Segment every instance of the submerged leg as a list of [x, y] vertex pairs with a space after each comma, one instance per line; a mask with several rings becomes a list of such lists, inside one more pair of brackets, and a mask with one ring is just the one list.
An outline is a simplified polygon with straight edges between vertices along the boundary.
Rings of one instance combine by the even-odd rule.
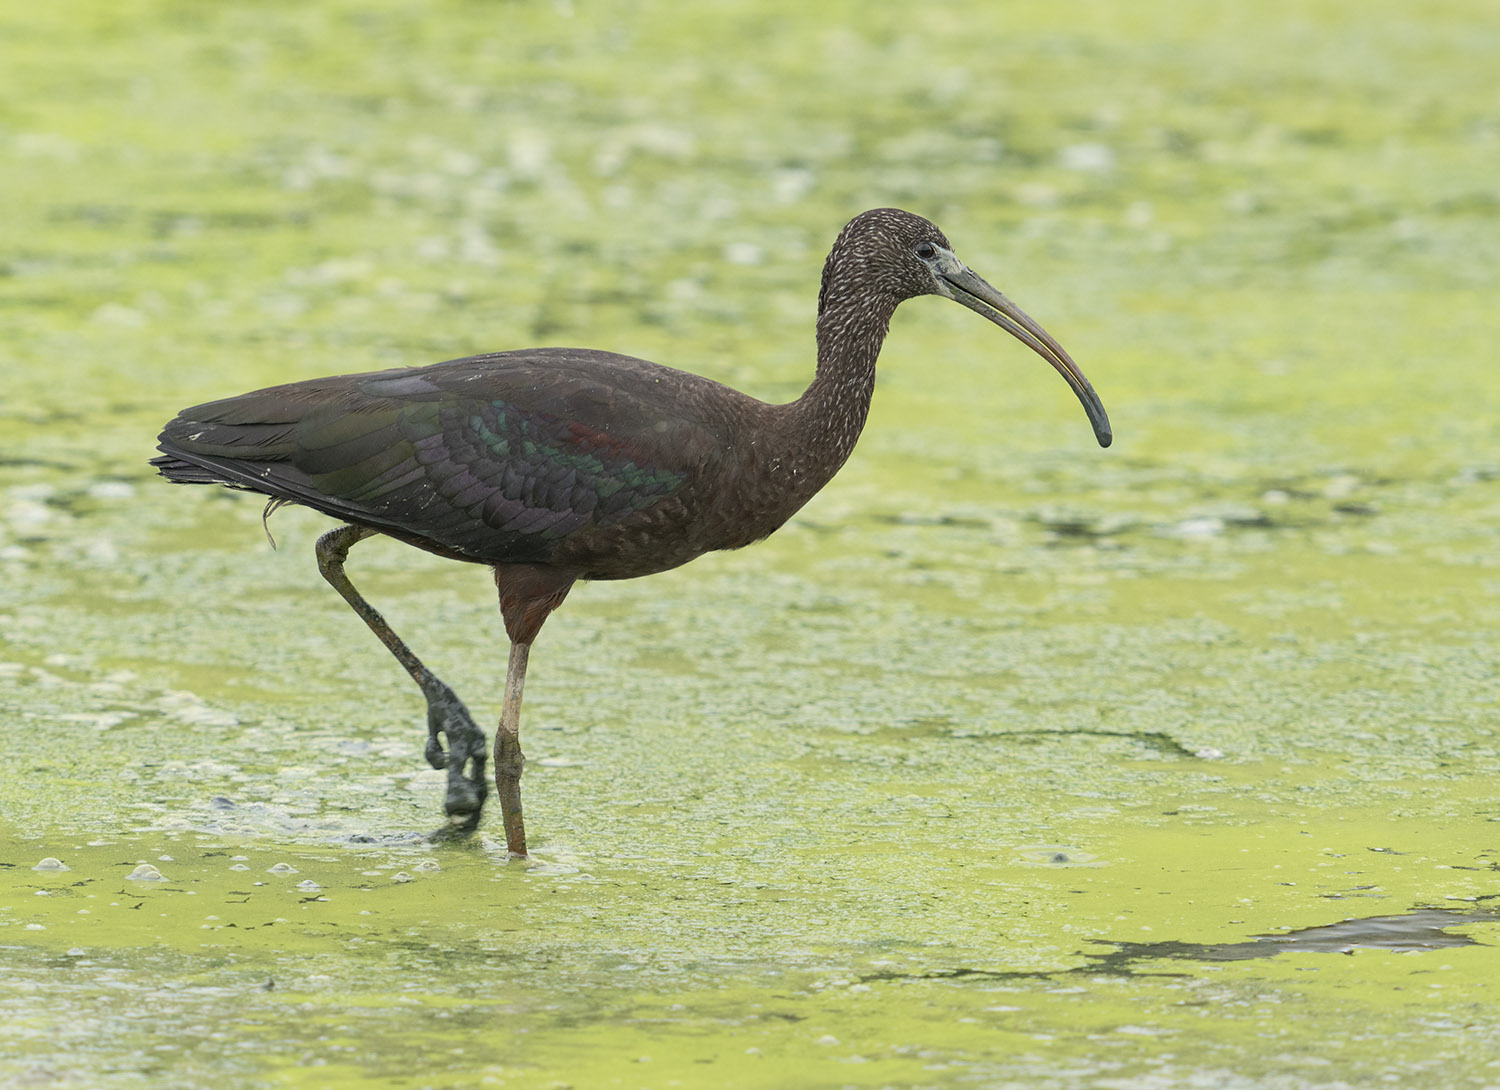
[[[461, 701], [447, 685], [430, 672], [391, 628], [379, 612], [362, 597], [344, 572], [344, 564], [351, 546], [376, 531], [349, 525], [328, 532], [317, 541], [316, 550], [321, 574], [333, 586], [402, 665], [421, 690], [428, 703], [429, 739], [424, 754], [433, 768], [448, 770], [445, 809], [456, 835], [467, 835], [477, 827], [487, 792], [485, 737]], [[446, 754], [440, 738], [447, 736]]]

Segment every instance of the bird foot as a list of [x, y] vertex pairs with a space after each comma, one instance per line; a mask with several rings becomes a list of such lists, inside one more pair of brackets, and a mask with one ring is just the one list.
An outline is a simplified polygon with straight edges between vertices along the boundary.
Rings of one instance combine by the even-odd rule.
[[465, 706], [448, 686], [433, 677], [422, 687], [428, 702], [429, 738], [425, 748], [426, 759], [434, 769], [447, 769], [448, 777], [444, 806], [449, 819], [449, 828], [438, 832], [447, 837], [463, 837], [477, 828], [488, 791], [488, 782], [485, 772], [487, 747], [484, 733], [475, 723]]

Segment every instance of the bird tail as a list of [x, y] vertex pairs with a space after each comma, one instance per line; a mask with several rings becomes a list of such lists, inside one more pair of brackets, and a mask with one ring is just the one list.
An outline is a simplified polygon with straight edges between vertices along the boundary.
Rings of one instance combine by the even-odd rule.
[[171, 454], [165, 454], [151, 459], [150, 464], [157, 469], [160, 475], [175, 483], [192, 484], [209, 484], [234, 485], [238, 483], [225, 475], [216, 472], [211, 468], [190, 462]]

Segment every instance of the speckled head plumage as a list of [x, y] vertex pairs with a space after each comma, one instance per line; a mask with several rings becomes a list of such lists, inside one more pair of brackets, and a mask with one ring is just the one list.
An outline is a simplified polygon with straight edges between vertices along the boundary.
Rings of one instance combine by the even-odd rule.
[[921, 216], [896, 208], [880, 208], [863, 212], [850, 221], [839, 234], [825, 262], [819, 298], [820, 317], [831, 302], [839, 302], [839, 288], [863, 295], [882, 296], [892, 305], [923, 294], [938, 294], [930, 269], [918, 255], [918, 246], [924, 245], [952, 250], [948, 240], [938, 227]]

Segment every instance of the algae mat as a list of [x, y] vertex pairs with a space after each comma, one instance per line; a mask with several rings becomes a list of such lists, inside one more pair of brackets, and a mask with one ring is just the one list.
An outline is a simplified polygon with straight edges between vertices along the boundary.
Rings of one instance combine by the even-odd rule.
[[[1500, 453], [1497, 449], [1500, 102], [1491, 73], [1500, 35], [1485, 3], [1013, 5], [557, 3], [8, 5], [0, 13], [5, 389], [0, 404], [0, 1081], [82, 1087], [1500, 1087], [1500, 681]], [[1051, 370], [970, 314], [919, 300], [897, 315], [867, 436], [840, 478], [770, 542], [635, 584], [581, 586], [537, 643], [526, 709], [532, 863], [505, 861], [492, 820], [470, 846], [430, 846], [442, 781], [421, 762], [421, 706], [403, 675], [315, 574], [312, 513], [278, 512], [269, 549], [250, 497], [166, 486], [145, 467], [159, 424], [183, 405], [274, 382], [536, 344], [580, 344], [645, 355], [781, 400], [807, 381], [819, 261], [847, 217], [885, 203], [931, 215], [969, 262], [1043, 322], [1078, 357], [1111, 410], [1117, 445], [1099, 452], [1073, 399]], [[353, 554], [351, 574], [477, 713], [493, 720], [504, 652], [487, 574], [372, 541]]]

